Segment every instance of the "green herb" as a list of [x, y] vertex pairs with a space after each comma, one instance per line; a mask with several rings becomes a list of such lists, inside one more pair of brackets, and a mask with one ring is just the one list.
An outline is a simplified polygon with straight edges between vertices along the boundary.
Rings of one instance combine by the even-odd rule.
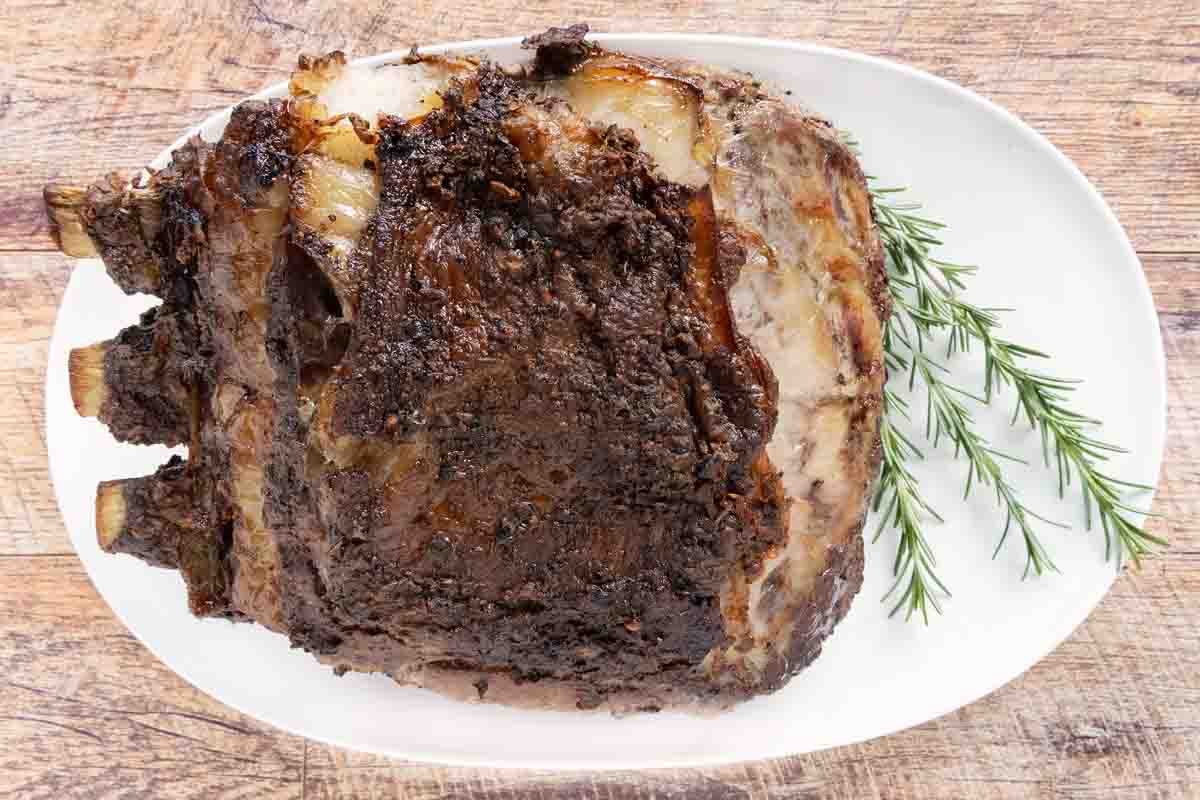
[[[920, 206], [895, 200], [902, 189], [879, 188], [869, 180], [887, 263], [894, 310], [883, 335], [890, 381], [907, 374], [910, 389], [921, 381], [927, 393], [926, 436], [935, 448], [945, 439], [968, 461], [964, 500], [977, 483], [992, 488], [1007, 518], [994, 554], [998, 553], [1014, 527], [1020, 531], [1026, 558], [1025, 577], [1058, 570], [1034, 530], [1032, 519], [1062, 527], [1025, 506], [1004, 473], [1002, 463], [1018, 460], [994, 450], [977, 430], [969, 408], [970, 404], [990, 405], [1001, 388], [1012, 388], [1017, 397], [1012, 423], [1024, 418], [1041, 436], [1044, 462], [1056, 466], [1060, 498], [1074, 479], [1081, 485], [1088, 530], [1098, 517], [1106, 539], [1106, 556], [1120, 567], [1127, 558], [1140, 565], [1140, 558], [1166, 542], [1140, 529], [1130, 516], [1141, 512], [1121, 499], [1124, 490], [1148, 490], [1152, 487], [1122, 481], [1101, 470], [1109, 455], [1125, 451], [1088, 433], [1100, 423], [1067, 407], [1076, 382], [1047, 375], [1027, 365], [1047, 355], [999, 336], [999, 309], [974, 306], [960, 296], [975, 268], [942, 261], [932, 256], [942, 225], [917, 214]], [[885, 389], [881, 428], [882, 464], [873, 507], [884, 510], [876, 539], [888, 525], [898, 531], [899, 543], [893, 569], [896, 580], [886, 599], [902, 587], [891, 614], [904, 610], [907, 619], [917, 613], [928, 622], [928, 609], [941, 610], [937, 597], [950, 594], [935, 572], [936, 561], [922, 524], [942, 520], [924, 499], [908, 465], [924, 455], [896, 428], [897, 416], [908, 417], [906, 404], [889, 389]], [[947, 337], [946, 359], [977, 346], [983, 353], [986, 371], [981, 395], [952, 384], [947, 367], [930, 356], [927, 348], [938, 335]]]
[[902, 608], [907, 608], [906, 618], [911, 618], [914, 612], [919, 612], [927, 624], [929, 605], [940, 613], [939, 594], [949, 596], [949, 591], [935, 573], [936, 560], [922, 530], [921, 518], [930, 517], [940, 522], [942, 518], [920, 496], [916, 480], [905, 464], [912, 459], [924, 457], [917, 447], [891, 423], [895, 414], [908, 416], [904, 401], [885, 387], [882, 419], [880, 425], [882, 465], [873, 500], [874, 510], [879, 511], [885, 499], [887, 503], [874, 537], [875, 542], [889, 524], [896, 529], [900, 537], [893, 569], [896, 580], [884, 599], [894, 594], [901, 584], [905, 582], [905, 590], [898, 598], [892, 611], [893, 615]]

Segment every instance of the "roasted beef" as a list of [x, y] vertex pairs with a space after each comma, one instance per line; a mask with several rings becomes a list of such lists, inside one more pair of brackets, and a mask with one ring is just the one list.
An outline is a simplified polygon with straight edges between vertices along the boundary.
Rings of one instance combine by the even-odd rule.
[[99, 254], [122, 289], [157, 294], [164, 303], [114, 339], [71, 356], [72, 391], [79, 413], [100, 417], [123, 441], [189, 444], [188, 460], [174, 459], [152, 476], [100, 485], [96, 525], [103, 548], [181, 570], [195, 614], [257, 621], [339, 670], [377, 671], [452, 695], [522, 705], [618, 710], [721, 706], [777, 688], [813, 659], [862, 582], [862, 520], [877, 455], [885, 276], [868, 194], [858, 164], [826, 124], [770, 96], [746, 75], [604, 52], [572, 27], [533, 38], [531, 64], [505, 68], [472, 59], [421, 58], [379, 67], [349, 66], [340, 53], [301, 61], [287, 99], [238, 105], [219, 143], [191, 140], [165, 169], [131, 185], [113, 176], [88, 189], [48, 187], [47, 202], [69, 254]]

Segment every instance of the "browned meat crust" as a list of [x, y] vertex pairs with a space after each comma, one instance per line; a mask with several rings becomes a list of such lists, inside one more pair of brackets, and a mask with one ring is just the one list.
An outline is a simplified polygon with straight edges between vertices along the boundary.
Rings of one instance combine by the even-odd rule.
[[537, 51], [537, 57], [533, 66], [533, 74], [539, 78], [564, 75], [569, 73], [583, 62], [596, 48], [584, 40], [590, 29], [587, 24], [580, 23], [564, 28], [551, 27], [545, 32], [526, 38], [522, 43], [523, 47]]
[[[104, 548], [183, 571], [195, 613], [258, 620], [337, 668], [387, 672], [399, 680], [503, 702], [642, 709], [727, 702], [776, 688], [811, 660], [861, 584], [863, 496], [877, 445], [882, 263], [861, 174], [852, 156], [807, 118], [781, 114], [773, 131], [753, 116], [776, 112], [770, 99], [733, 77], [644, 63], [637, 69], [685, 84], [715, 158], [757, 157], [782, 142], [785, 160], [825, 147], [821, 183], [770, 188], [771, 195], [827, 195], [828, 224], [847, 248], [840, 262], [807, 267], [836, 297], [839, 400], [812, 400], [814, 442], [828, 427], [836, 462], [854, 491], [830, 494], [819, 469], [800, 462], [791, 486], [768, 450], [779, 417], [780, 385], [752, 337], [740, 330], [732, 291], [759, 272], [776, 239], [794, 234], [795, 217], [740, 218], [767, 202], [734, 203], [770, 170], [744, 170], [749, 189], [711, 169], [712, 186], [668, 181], [631, 130], [590, 121], [539, 88], [609, 55], [583, 42], [579, 26], [530, 39], [539, 54], [527, 75], [459, 64], [434, 109], [414, 119], [352, 120], [361, 145], [335, 143], [377, 176], [378, 207], [336, 265], [318, 227], [289, 221], [315, 188], [296, 190], [336, 132], [310, 113], [317, 86], [346, 68], [344, 57], [302, 62], [305, 108], [280, 101], [239, 105], [220, 143], [192, 142], [141, 189], [110, 178], [87, 193], [48, 189], [59, 222], [78, 221], [122, 289], [157, 293], [165, 304], [111, 342], [78, 354], [77, 408], [100, 416], [122, 439], [192, 444], [186, 467], [174, 460], [153, 476], [103, 485], [96, 510]], [[714, 109], [768, 137], [757, 143], [709, 129]], [[804, 552], [800, 532], [821, 542], [819, 557]], [[156, 386], [138, 393], [119, 385], [129, 378]], [[866, 307], [853, 293], [869, 286]]]
[[118, 440], [142, 444], [160, 443], [173, 446], [188, 443], [191, 437], [190, 388], [194, 382], [189, 373], [195, 367], [196, 332], [192, 315], [170, 310], [160, 306], [146, 312], [139, 323], [124, 330], [115, 339], [101, 345], [103, 356], [98, 370], [85, 371], [79, 364], [79, 359], [73, 359], [72, 381], [84, 380], [122, 387], [121, 391], [105, 391], [103, 401], [94, 415], [107, 425]]
[[390, 486], [380, 486], [378, 466], [361, 462], [328, 475], [317, 493], [332, 545], [327, 596], [355, 619], [376, 621], [396, 638], [470, 670], [577, 682], [599, 694], [629, 685], [673, 687], [695, 680], [703, 657], [724, 638], [718, 596], [729, 559], [754, 563], [784, 536], [784, 504], [777, 477], [762, 457], [773, 422], [771, 375], [751, 349], [734, 342], [722, 288], [711, 281], [715, 231], [708, 196], [659, 180], [632, 138], [589, 129], [558, 102], [533, 107], [511, 79], [484, 67], [470, 104], [457, 89], [444, 95], [445, 106], [416, 124], [384, 123], [377, 152], [383, 183], [381, 205], [367, 244], [356, 334], [332, 384], [331, 432], [404, 450], [406, 463], [390, 467]]

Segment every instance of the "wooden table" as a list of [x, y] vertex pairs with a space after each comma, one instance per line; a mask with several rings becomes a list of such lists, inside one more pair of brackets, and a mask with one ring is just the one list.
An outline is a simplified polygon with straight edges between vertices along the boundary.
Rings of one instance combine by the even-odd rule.
[[[4, 0], [0, 48], [0, 796], [21, 798], [114, 797], [692, 798], [837, 798], [1195, 797], [1200, 795], [1200, 397], [1200, 140], [1200, 9], [1195, 0], [1053, 2], [1049, 0], [896, 0], [862, 3], [745, 1], [620, 3], [589, 0], [543, 12], [508, 8], [525, 4], [371, 0], [354, 9], [322, 0], [178, 0], [69, 3], [56, 0]], [[715, 31], [811, 40], [901, 60], [973, 88], [1009, 108], [1050, 137], [1105, 193], [1140, 253], [1158, 305], [1169, 370], [1168, 444], [1152, 529], [1171, 538], [1172, 548], [1138, 573], [1123, 575], [1102, 604], [1069, 640], [1024, 676], [984, 700], [916, 729], [872, 742], [808, 756], [713, 769], [604, 774], [566, 774], [456, 769], [394, 762], [305, 741], [244, 717], [190, 687], [146, 651], [111, 614], [74, 556], [54, 502], [46, 467], [42, 391], [47, 345], [71, 264], [53, 250], [41, 208], [41, 187], [48, 179], [87, 181], [109, 169], [135, 169], [208, 114], [287, 74], [298, 53], [335, 49], [364, 55], [420, 43], [512, 34], [581, 19], [599, 30]]]

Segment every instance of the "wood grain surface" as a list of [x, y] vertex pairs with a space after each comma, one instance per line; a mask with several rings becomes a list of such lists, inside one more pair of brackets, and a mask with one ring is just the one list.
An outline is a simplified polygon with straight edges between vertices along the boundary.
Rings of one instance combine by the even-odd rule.
[[[162, 0], [156, 3], [0, 0], [0, 479], [0, 796], [22, 798], [303, 798], [382, 797], [488, 800], [531, 798], [1079, 798], [1200, 796], [1200, 297], [1200, 5], [1194, 0], [1054, 2], [1050, 0], [871, 0], [682, 2], [537, 4], [301, 0]], [[591, 774], [472, 770], [400, 763], [304, 741], [240, 715], [188, 686], [138, 644], [96, 594], [68, 544], [46, 471], [42, 390], [48, 341], [71, 264], [53, 251], [41, 208], [41, 186], [50, 179], [85, 182], [108, 170], [137, 168], [204, 116], [287, 74], [298, 53], [342, 48], [359, 55], [439, 41], [523, 33], [581, 19], [597, 30], [705, 31], [810, 40], [897, 59], [969, 86], [1017, 113], [1060, 147], [1106, 195], [1140, 253], [1158, 305], [1169, 370], [1168, 445], [1152, 527], [1171, 538], [1171, 550], [1119, 579], [1107, 598], [1070, 639], [1025, 675], [983, 700], [924, 726], [865, 744], [807, 756], [710, 769]]]

